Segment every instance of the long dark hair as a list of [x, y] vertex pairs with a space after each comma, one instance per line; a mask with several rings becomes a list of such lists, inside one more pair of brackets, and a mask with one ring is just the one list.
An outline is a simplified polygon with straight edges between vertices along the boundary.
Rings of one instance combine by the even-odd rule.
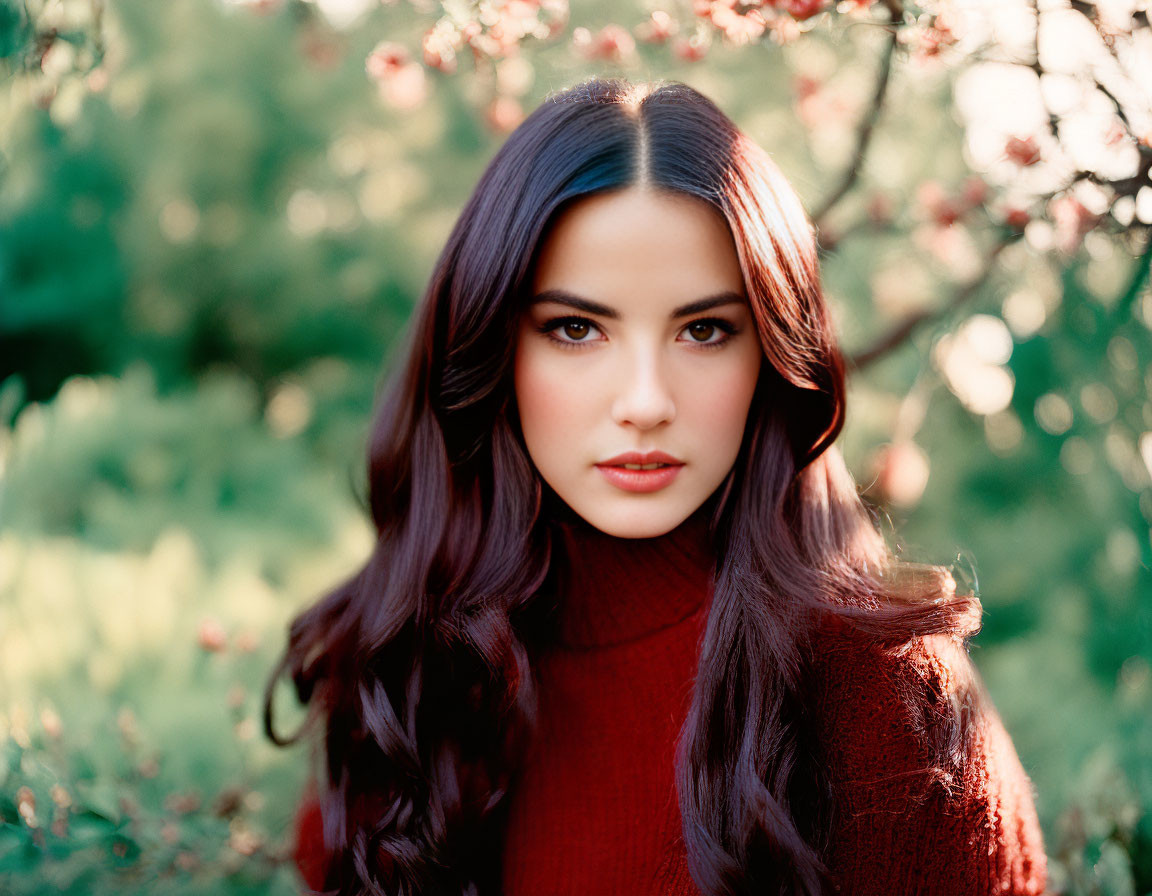
[[[546, 487], [530, 461], [520, 432], [510, 377], [517, 322], [542, 233], [560, 209], [578, 197], [639, 184], [698, 197], [719, 209], [732, 229], [765, 359], [737, 463], [714, 496], [711, 527], [718, 569], [690, 709], [677, 748], [677, 783], [691, 874], [702, 894], [822, 893], [830, 873], [821, 858], [831, 791], [805, 749], [804, 686], [814, 632], [831, 615], [870, 643], [898, 652], [919, 636], [940, 632], [965, 640], [979, 629], [980, 605], [974, 595], [958, 596], [947, 570], [897, 561], [834, 446], [846, 414], [844, 366], [820, 287], [814, 230], [793, 190], [768, 156], [706, 97], [682, 84], [595, 79], [551, 96], [509, 137], [487, 168], [446, 243], [413, 322], [406, 356], [383, 393], [368, 451], [369, 502], [378, 535], [372, 555], [355, 575], [296, 617], [265, 698], [265, 731], [276, 744], [291, 744], [315, 723], [323, 727], [320, 787], [329, 887], [340, 893], [483, 894], [492, 891], [502, 808], [536, 718], [532, 657], [547, 629], [536, 598], [548, 585], [555, 543]], [[310, 715], [304, 729], [288, 740], [273, 732], [272, 688], [286, 669]], [[926, 733], [942, 766], [962, 760], [968, 743], [958, 711], [951, 722]]]

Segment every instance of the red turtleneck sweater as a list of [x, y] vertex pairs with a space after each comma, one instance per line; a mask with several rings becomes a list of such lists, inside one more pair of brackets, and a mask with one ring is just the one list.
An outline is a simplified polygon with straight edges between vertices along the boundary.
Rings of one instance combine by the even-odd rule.
[[[699, 643], [710, 598], [711, 559], [703, 514], [699, 511], [673, 531], [655, 539], [618, 539], [577, 520], [560, 524], [559, 642], [541, 654], [537, 663], [540, 722], [523, 773], [512, 793], [503, 845], [503, 896], [618, 894], [629, 896], [699, 896], [688, 869], [673, 771], [675, 742], [689, 705]], [[837, 797], [827, 858], [845, 896], [962, 896], [1039, 896], [1046, 883], [1046, 859], [1028, 777], [991, 702], [978, 702], [978, 754], [947, 797], [942, 791], [911, 810], [907, 793], [927, 759], [901, 697], [900, 681], [926, 684], [945, 700], [984, 690], [966, 652], [949, 638], [929, 636], [899, 658], [889, 656], [830, 626], [815, 661], [812, 698], [819, 721], [817, 741]], [[320, 889], [324, 858], [319, 811], [310, 793], [299, 809], [295, 860], [306, 883]]]

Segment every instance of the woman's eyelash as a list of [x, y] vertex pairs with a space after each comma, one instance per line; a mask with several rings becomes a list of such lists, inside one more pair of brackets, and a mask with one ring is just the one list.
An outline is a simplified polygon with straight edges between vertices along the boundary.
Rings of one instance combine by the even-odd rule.
[[[573, 340], [559, 339], [552, 335], [554, 331], [568, 325], [586, 325], [592, 329], [598, 329], [593, 321], [587, 318], [575, 316], [566, 316], [551, 319], [537, 327], [538, 331], [546, 335], [554, 342], [566, 348], [576, 348], [597, 340]], [[685, 325], [684, 329], [702, 324], [713, 327], [725, 334], [724, 338], [708, 343], [691, 340], [687, 341], [702, 349], [718, 348], [726, 344], [740, 330], [728, 321], [720, 318], [700, 318]]]
[[566, 348], [576, 348], [592, 340], [581, 340], [575, 341], [556, 338], [553, 334], [554, 331], [568, 325], [587, 325], [591, 328], [596, 329], [594, 322], [586, 318], [571, 316], [549, 319], [537, 329], [554, 342]]
[[692, 321], [686, 325], [684, 329], [700, 324], [711, 326], [723, 333], [724, 337], [714, 342], [706, 343], [698, 343], [693, 340], [688, 340], [700, 348], [718, 348], [726, 344], [735, 334], [739, 332], [739, 328], [723, 318], [702, 318]]

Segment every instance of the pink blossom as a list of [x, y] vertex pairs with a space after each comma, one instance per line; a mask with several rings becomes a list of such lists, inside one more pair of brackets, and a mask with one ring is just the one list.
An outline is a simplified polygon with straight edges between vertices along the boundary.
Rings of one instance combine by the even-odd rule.
[[1010, 207], [1005, 210], [1003, 219], [1006, 226], [1014, 230], [1023, 231], [1031, 219], [1030, 213], [1025, 209], [1017, 207]]
[[85, 78], [85, 82], [91, 92], [95, 93], [99, 93], [106, 89], [109, 83], [109, 77], [107, 69], [103, 67], [98, 67], [91, 70]]
[[979, 263], [979, 255], [972, 237], [968, 230], [954, 220], [945, 224], [938, 220], [928, 225], [920, 225], [913, 230], [912, 235], [914, 242], [948, 268], [951, 276], [960, 279], [971, 275], [973, 266]]
[[[799, 76], [794, 83], [794, 88], [797, 94], [797, 114], [806, 126], [813, 129], [828, 124], [846, 121], [852, 111], [849, 100], [842, 91], [824, 90], [823, 84], [807, 76]], [[795, 22], [785, 17], [781, 17], [778, 22], [790, 22], [793, 28], [798, 28]]]
[[258, 633], [250, 629], [247, 629], [237, 634], [235, 641], [235, 648], [241, 652], [248, 653], [254, 652], [259, 647], [260, 639]]
[[405, 47], [397, 43], [382, 41], [376, 45], [366, 60], [366, 72], [375, 80], [380, 81], [393, 76], [409, 62], [409, 53]]
[[988, 194], [988, 185], [979, 175], [972, 175], [965, 179], [962, 189], [962, 200], [965, 205], [970, 208], [978, 206], [984, 203]]
[[426, 98], [426, 81], [423, 67], [410, 59], [407, 49], [396, 43], [382, 41], [374, 48], [366, 62], [366, 71], [377, 82], [381, 98], [395, 108], [406, 110], [419, 106]]
[[227, 646], [227, 633], [216, 619], [205, 619], [200, 624], [198, 630], [198, 643], [201, 648], [209, 652], [222, 652]]
[[757, 9], [753, 9], [745, 13], [740, 13], [731, 8], [723, 7], [714, 4], [712, 19], [713, 24], [723, 31], [727, 39], [734, 44], [741, 45], [747, 44], [759, 39], [763, 34], [766, 28], [766, 22], [762, 13]]
[[442, 20], [425, 33], [422, 42], [423, 58], [425, 65], [439, 70], [447, 74], [455, 73], [457, 66], [456, 52], [462, 44], [461, 34], [450, 21]]
[[543, 23], [547, 31], [542, 37], [549, 39], [556, 37], [567, 27], [569, 16], [568, 0], [540, 0], [539, 7], [543, 17]]
[[636, 27], [636, 35], [642, 42], [657, 44], [663, 44], [678, 31], [678, 22], [665, 11], [658, 10], [651, 13], [648, 19]]
[[501, 95], [495, 98], [486, 109], [485, 117], [488, 126], [498, 133], [508, 133], [515, 129], [523, 120], [524, 114], [521, 104], [513, 97]]
[[480, 20], [473, 20], [460, 27], [461, 41], [457, 46], [467, 43], [478, 56], [494, 59], [502, 58], [516, 54], [522, 41], [529, 37], [544, 38], [555, 37], [566, 27], [568, 15], [568, 0], [505, 0], [505, 2], [484, 5]]
[[963, 210], [959, 203], [948, 196], [940, 183], [933, 180], [927, 180], [917, 186], [916, 197], [921, 214], [926, 217], [939, 227], [949, 227], [960, 217]]
[[827, 0], [786, 0], [781, 6], [797, 20], [803, 20], [811, 17], [822, 11], [827, 6]]
[[1013, 136], [1008, 138], [1005, 145], [1005, 154], [1010, 160], [1019, 165], [1025, 167], [1033, 165], [1039, 162], [1041, 158], [1040, 148], [1035, 138], [1031, 136], [1023, 137], [1024, 138]]
[[676, 57], [686, 62], [697, 62], [706, 56], [708, 49], [708, 41], [699, 35], [694, 35], [689, 38], [679, 38], [673, 42], [673, 51]]
[[1070, 254], [1078, 248], [1085, 234], [1091, 230], [1100, 220], [1100, 215], [1092, 214], [1075, 196], [1067, 194], [1051, 199], [1048, 205], [1048, 211], [1055, 225], [1055, 244], [1060, 251]]
[[340, 48], [335, 41], [317, 32], [310, 31], [303, 33], [300, 39], [301, 54], [318, 69], [330, 69], [336, 66], [341, 58]]
[[794, 77], [792, 83], [793, 89], [798, 99], [802, 101], [817, 94], [822, 86], [822, 82], [817, 78], [804, 74], [799, 74]]
[[801, 34], [800, 26], [796, 20], [788, 16], [775, 16], [767, 22], [768, 33], [772, 41], [782, 46], [795, 41]]
[[883, 193], [876, 192], [869, 197], [867, 208], [868, 217], [871, 222], [879, 226], [887, 225], [893, 218], [893, 209], [891, 199]]
[[921, 448], [909, 439], [883, 446], [874, 456], [872, 463], [875, 480], [872, 489], [883, 502], [905, 507], [914, 506], [921, 499], [930, 475], [930, 464], [927, 456]]
[[404, 67], [393, 76], [380, 84], [380, 95], [388, 105], [401, 110], [411, 110], [422, 104], [427, 94], [427, 86], [423, 67], [418, 63], [412, 62]]
[[573, 44], [579, 53], [587, 59], [598, 59], [621, 62], [632, 57], [635, 52], [635, 41], [629, 31], [619, 25], [607, 24], [594, 34], [585, 28], [576, 28], [573, 34]]
[[1104, 143], [1108, 146], [1115, 146], [1123, 141], [1128, 133], [1122, 121], [1118, 118], [1113, 118], [1104, 136]]

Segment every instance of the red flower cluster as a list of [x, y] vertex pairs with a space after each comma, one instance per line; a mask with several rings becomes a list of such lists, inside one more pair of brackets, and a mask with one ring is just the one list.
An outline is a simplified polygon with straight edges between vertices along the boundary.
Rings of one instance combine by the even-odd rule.
[[[773, 25], [772, 20], [785, 13], [799, 22], [812, 17], [832, 6], [831, 0], [753, 0], [749, 2], [738, 2], [734, 0], [694, 0], [693, 11], [698, 18], [706, 19], [733, 43], [742, 44], [758, 39]], [[870, 6], [871, 0], [854, 0], [856, 7]]]
[[479, 4], [472, 18], [462, 23], [458, 17], [444, 16], [423, 36], [424, 64], [449, 74], [455, 72], [458, 56], [466, 46], [475, 58], [498, 59], [516, 55], [522, 41], [530, 37], [542, 40], [554, 38], [562, 32], [568, 23], [568, 0], [496, 0]]

